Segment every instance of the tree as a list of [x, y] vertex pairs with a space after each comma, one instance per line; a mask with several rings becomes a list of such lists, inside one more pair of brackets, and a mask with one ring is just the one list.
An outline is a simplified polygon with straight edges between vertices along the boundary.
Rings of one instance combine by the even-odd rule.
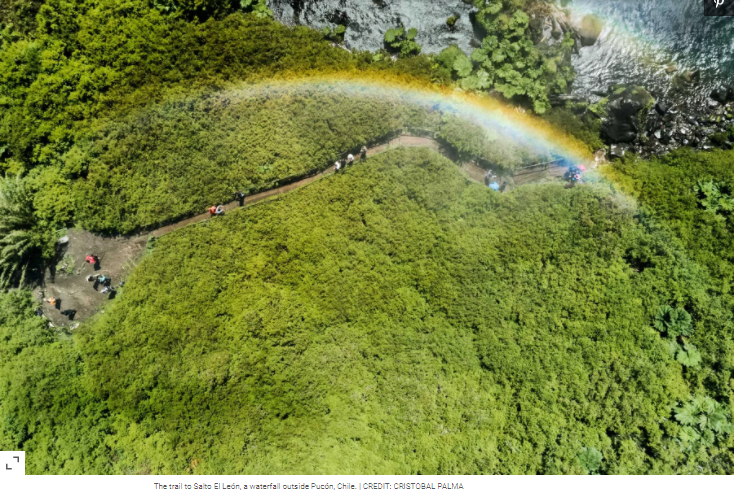
[[24, 283], [27, 268], [37, 254], [42, 248], [41, 236], [36, 231], [36, 219], [33, 213], [32, 195], [20, 175], [13, 177], [6, 176], [0, 180], [0, 288], [6, 288], [19, 272], [21, 273], [20, 284]]

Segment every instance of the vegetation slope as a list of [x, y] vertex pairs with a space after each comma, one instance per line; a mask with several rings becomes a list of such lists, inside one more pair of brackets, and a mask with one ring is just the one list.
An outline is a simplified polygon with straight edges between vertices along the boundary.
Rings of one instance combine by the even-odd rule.
[[[732, 319], [732, 308], [713, 295], [712, 273], [669, 228], [643, 221], [631, 200], [605, 186], [529, 186], [501, 195], [466, 180], [451, 162], [428, 150], [391, 151], [282, 198], [162, 237], [105, 313], [79, 330], [72, 342], [51, 337], [21, 294], [3, 294], [0, 446], [27, 450], [30, 473], [732, 473]], [[685, 366], [675, 358], [675, 343], [653, 327], [654, 316], [665, 305], [690, 312], [693, 333], [679, 342], [697, 347], [702, 362]]]

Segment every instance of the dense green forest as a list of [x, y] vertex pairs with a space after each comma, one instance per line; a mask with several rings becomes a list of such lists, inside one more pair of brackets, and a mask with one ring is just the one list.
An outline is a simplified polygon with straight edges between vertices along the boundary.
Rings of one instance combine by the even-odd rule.
[[[44, 186], [36, 196], [37, 215], [60, 217], [65, 213], [67, 223], [75, 219], [87, 230], [127, 233], [202, 211], [206, 205], [231, 200], [234, 191], [255, 192], [269, 187], [283, 178], [303, 175], [315, 169], [324, 169], [348, 151], [358, 151], [362, 145], [372, 145], [407, 127], [431, 130], [455, 155], [480, 157], [496, 164], [499, 170], [511, 169], [539, 160], [540, 156], [511, 139], [447, 115], [404, 102], [400, 95], [385, 97], [346, 95], [298, 87], [272, 93], [241, 96], [239, 90], [203, 95], [170, 101], [104, 124], [64, 156], [62, 171], [49, 169], [38, 175], [41, 181], [66, 180], [66, 188]], [[45, 210], [44, 204], [53, 204], [53, 210]], [[65, 211], [59, 204], [67, 201]]]
[[537, 156], [455, 118], [427, 114], [397, 101], [376, 101], [360, 98], [283, 95], [268, 102], [263, 98], [231, 101], [224, 94], [254, 82], [336, 72], [353, 73], [452, 85], [444, 56], [416, 56], [395, 60], [367, 52], [349, 52], [326, 42], [323, 34], [304, 27], [289, 28], [271, 20], [256, 2], [170, 0], [166, 2], [96, 0], [52, 1], [30, 3], [10, 2], [0, 14], [0, 173], [8, 176], [23, 175], [23, 188], [32, 195], [33, 217], [25, 221], [34, 254], [49, 260], [58, 231], [70, 224], [105, 233], [129, 233], [195, 213], [230, 196], [237, 189], [254, 191], [272, 186], [278, 180], [327, 165], [338, 153], [372, 141], [405, 126], [419, 126], [439, 130], [441, 138], [461, 157], [477, 156], [508, 169], [537, 160]]
[[[30, 290], [0, 291], [0, 449], [26, 450], [26, 473], [734, 473], [734, 228], [733, 151], [698, 152], [685, 149], [645, 161], [629, 157], [611, 165], [585, 186], [529, 185], [500, 195], [463, 177], [455, 163], [426, 149], [387, 152], [277, 199], [157, 239], [114, 301], [75, 331], [51, 330]], [[568, 106], [551, 110], [548, 100], [572, 82], [569, 37], [545, 51], [533, 46], [527, 11], [537, 2], [475, 0], [484, 41], [469, 58], [454, 46], [437, 55], [417, 55], [413, 26], [403, 27], [376, 53], [343, 50], [340, 33], [286, 27], [272, 20], [264, 0], [8, 0], [0, 10], [0, 287], [34, 262], [54, 260], [56, 238], [70, 225], [110, 234], [134, 232], [198, 212], [240, 189], [253, 192], [324, 165], [341, 153], [406, 126], [433, 128], [453, 156], [484, 159], [508, 171], [539, 157], [466, 121], [394, 100], [290, 91], [276, 95], [237, 95], [252, 83], [341, 72], [500, 93], [503, 98], [528, 107], [595, 150], [601, 147], [598, 119], [577, 118]]]
[[[566, 188], [561, 184], [526, 186], [502, 195], [466, 180], [453, 163], [428, 150], [401, 149], [369, 159], [367, 163], [270, 202], [163, 237], [131, 277], [122, 295], [100, 317], [80, 328], [73, 340], [54, 339], [32, 313], [33, 304], [18, 292], [3, 295], [2, 438], [2, 446], [27, 450], [29, 472], [111, 473], [732, 473], [733, 335], [732, 300], [713, 293], [715, 275], [692, 251], [691, 241], [677, 235], [662, 216], [645, 217], [631, 200], [605, 184]], [[662, 334], [655, 320], [665, 308], [668, 327], [674, 310], [688, 313], [684, 335]], [[709, 154], [705, 178], [718, 179], [730, 162], [726, 153]], [[681, 181], [664, 179], [653, 203], [684, 192]], [[687, 170], [695, 155], [673, 155], [672, 166]], [[701, 363], [682, 362], [675, 352], [698, 350]], [[633, 173], [634, 187], [650, 179]], [[647, 169], [661, 169], [662, 162], [641, 163]], [[703, 210], [699, 199], [684, 206], [689, 209]]]

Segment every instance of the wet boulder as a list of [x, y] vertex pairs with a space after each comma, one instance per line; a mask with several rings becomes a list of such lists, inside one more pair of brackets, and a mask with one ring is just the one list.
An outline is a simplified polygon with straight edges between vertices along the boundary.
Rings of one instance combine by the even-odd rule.
[[607, 143], [613, 144], [634, 142], [640, 134], [644, 132], [647, 115], [654, 103], [654, 99], [643, 87], [631, 85], [612, 85], [610, 89], [610, 94], [594, 106], [592, 112], [600, 116], [602, 120], [602, 133]]
[[661, 101], [656, 104], [655, 107], [656, 112], [661, 116], [665, 116], [670, 108], [670, 106], [665, 102]]
[[710, 95], [711, 98], [721, 104], [726, 104], [734, 99], [734, 87], [721, 87], [713, 89]]
[[576, 23], [576, 30], [581, 42], [582, 46], [586, 47], [594, 45], [602, 32], [604, 24], [599, 18], [590, 14], [585, 16]]

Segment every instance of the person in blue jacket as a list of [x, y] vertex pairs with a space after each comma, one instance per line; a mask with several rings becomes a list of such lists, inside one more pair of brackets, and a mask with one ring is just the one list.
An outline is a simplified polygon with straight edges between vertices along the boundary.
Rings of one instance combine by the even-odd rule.
[[489, 186], [489, 188], [495, 191], [499, 191], [499, 185], [497, 181], [493, 181]]

